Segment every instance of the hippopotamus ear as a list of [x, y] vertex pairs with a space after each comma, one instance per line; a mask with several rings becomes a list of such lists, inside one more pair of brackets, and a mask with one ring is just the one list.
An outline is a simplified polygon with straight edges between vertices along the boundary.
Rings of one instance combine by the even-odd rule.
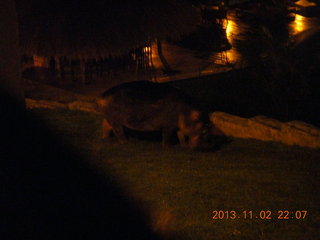
[[107, 106], [107, 101], [106, 100], [102, 98], [98, 98], [97, 100], [96, 98], [96, 103], [99, 110], [104, 110]]
[[96, 104], [96, 109], [101, 112], [104, 112], [113, 101], [113, 96], [109, 96], [105, 98], [98, 98], [95, 100]]

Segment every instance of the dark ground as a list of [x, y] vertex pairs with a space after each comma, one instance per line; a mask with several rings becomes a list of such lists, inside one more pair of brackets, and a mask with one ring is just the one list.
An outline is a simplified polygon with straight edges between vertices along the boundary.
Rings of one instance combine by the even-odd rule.
[[1, 122], [0, 173], [1, 186], [0, 191], [0, 234], [2, 240], [42, 239], [159, 239], [148, 226], [147, 221], [139, 207], [133, 201], [125, 196], [112, 178], [104, 176], [91, 167], [84, 161], [84, 157], [79, 154], [68, 144], [58, 137], [42, 122], [18, 106], [2, 93], [0, 99]]

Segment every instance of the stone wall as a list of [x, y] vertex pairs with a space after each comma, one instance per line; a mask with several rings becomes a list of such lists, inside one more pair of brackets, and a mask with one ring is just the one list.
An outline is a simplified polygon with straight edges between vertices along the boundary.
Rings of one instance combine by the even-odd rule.
[[[265, 141], [271, 141], [280, 142], [289, 145], [294, 145], [313, 148], [320, 148], [320, 129], [316, 128], [316, 127], [306, 123], [298, 121], [283, 122], [263, 116], [256, 116], [252, 118], [244, 118], [226, 113], [222, 112], [215, 112], [210, 115], [210, 119], [214, 127], [212, 131], [212, 134], [224, 135], [239, 138], [250, 138]], [[31, 109], [36, 108], [63, 109], [84, 111], [99, 114], [98, 107], [94, 101], [90, 102], [86, 101], [75, 101], [68, 103], [64, 103], [46, 100], [35, 100], [27, 98], [26, 101], [27, 108]]]

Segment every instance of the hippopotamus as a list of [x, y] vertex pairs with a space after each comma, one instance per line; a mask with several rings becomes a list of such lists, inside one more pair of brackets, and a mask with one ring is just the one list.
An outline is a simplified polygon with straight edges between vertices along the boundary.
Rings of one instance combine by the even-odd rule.
[[104, 116], [102, 127], [103, 131], [102, 138], [107, 139], [112, 131], [121, 143], [125, 143], [127, 139], [124, 128], [140, 131], [161, 131], [162, 135], [162, 142], [164, 146], [169, 145], [171, 136], [176, 133], [181, 145], [194, 149], [200, 148], [202, 142], [209, 130], [209, 118], [191, 98], [176, 88], [164, 84], [147, 81], [137, 81], [120, 84], [104, 92], [97, 102]]

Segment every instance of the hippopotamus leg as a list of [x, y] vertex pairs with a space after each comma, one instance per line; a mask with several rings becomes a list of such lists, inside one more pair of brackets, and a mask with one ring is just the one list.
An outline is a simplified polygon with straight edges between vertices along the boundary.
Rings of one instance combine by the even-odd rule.
[[178, 132], [177, 130], [177, 134], [179, 141], [179, 142], [182, 147], [186, 147], [187, 146], [186, 135], [182, 132], [184, 131], [179, 130]]
[[109, 138], [112, 131], [112, 127], [106, 119], [104, 119], [102, 123], [102, 139], [105, 140]]
[[116, 137], [119, 141], [121, 144], [122, 142], [122, 144], [127, 142], [127, 136], [125, 134], [123, 125], [120, 124], [113, 121], [108, 120], [108, 121], [112, 127], [113, 132]]

